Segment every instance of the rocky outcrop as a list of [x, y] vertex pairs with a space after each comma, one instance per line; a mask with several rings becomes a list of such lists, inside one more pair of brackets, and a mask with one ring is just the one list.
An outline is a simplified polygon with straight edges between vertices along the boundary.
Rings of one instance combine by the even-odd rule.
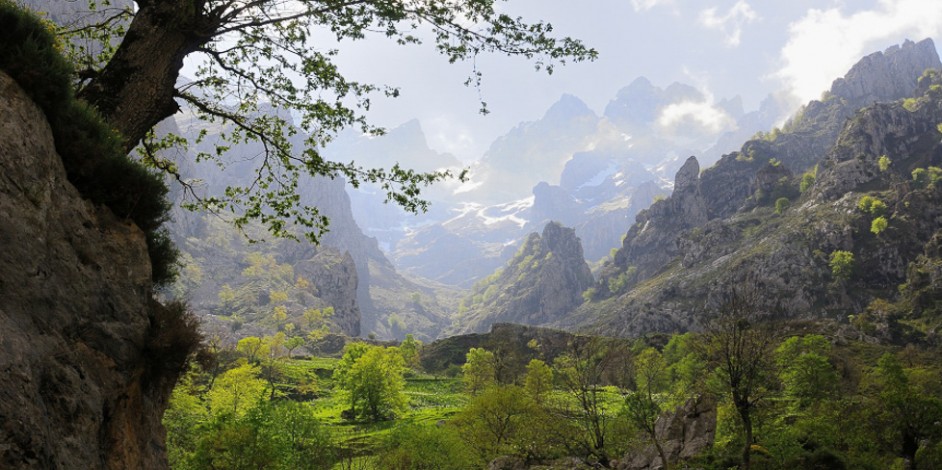
[[[321, 249], [311, 258], [300, 262], [295, 265], [296, 272], [304, 278], [314, 280], [317, 296], [328, 305], [334, 307], [335, 313], [329, 320], [335, 327], [334, 331], [339, 331], [350, 336], [359, 336], [361, 330], [359, 307], [356, 300], [358, 281], [356, 264], [349, 253], [342, 254], [334, 250], [326, 249]], [[314, 302], [308, 302], [307, 305], [314, 305]]]
[[573, 229], [564, 227], [558, 223], [553, 222], [546, 225], [541, 235], [534, 233], [529, 236], [512, 260], [502, 269], [483, 282], [476, 285], [470, 298], [465, 300], [466, 310], [456, 321], [451, 333], [464, 333], [487, 330], [493, 323], [508, 322], [532, 325], [544, 325], [555, 321], [566, 315], [581, 303], [583, 291], [592, 285], [593, 277], [584, 259], [580, 242]]
[[163, 373], [159, 363], [172, 369], [175, 358], [153, 356], [154, 335], [158, 333], [160, 307], [150, 299], [151, 271], [144, 234], [135, 226], [114, 216], [109, 210], [86, 203], [68, 181], [43, 114], [11, 79], [0, 73], [0, 247], [0, 366], [4, 379], [0, 385], [0, 468], [87, 469], [166, 468], [161, 418], [176, 373]]
[[[746, 143], [740, 152], [725, 156], [716, 166], [693, 178], [692, 163], [678, 174], [674, 195], [641, 213], [611, 264], [603, 268], [596, 302], [582, 305], [576, 315], [556, 325], [567, 327], [592, 325], [591, 331], [636, 335], [654, 331], [678, 331], [701, 328], [703, 314], [718, 307], [721, 299], [734, 288], [747, 282], [763, 293], [756, 307], [780, 318], [817, 318], [837, 314], [845, 315], [863, 311], [874, 298], [897, 298], [897, 287], [905, 281], [906, 270], [939, 227], [938, 190], [932, 184], [911, 182], [913, 169], [940, 165], [942, 154], [937, 125], [942, 119], [942, 78], [931, 73], [917, 83], [917, 77], [899, 78], [901, 89], [893, 92], [873, 84], [851, 88], [883, 90], [812, 103], [784, 130]], [[928, 61], [922, 42], [887, 51], [894, 61], [918, 65], [886, 68], [894, 73], [914, 70], [926, 63], [938, 63], [938, 57]], [[918, 95], [903, 102], [878, 103], [836, 122], [853, 98], [898, 95], [912, 89]], [[874, 233], [870, 224], [877, 215], [857, 208], [858, 199], [867, 192], [886, 203], [886, 232]], [[838, 250], [853, 252], [855, 268], [851, 279], [835, 278], [828, 264], [831, 253]], [[817, 178], [804, 194], [799, 194], [800, 174], [817, 165]], [[845, 82], [870, 82], [865, 76], [850, 74]], [[883, 171], [878, 163], [884, 154], [893, 162]], [[775, 209], [773, 203], [783, 197], [790, 203]], [[627, 289], [611, 292], [610, 286], [626, 285]], [[850, 92], [838, 86], [832, 94]]]
[[602, 295], [619, 293], [611, 291], [611, 284], [607, 279], [615, 279], [630, 270], [630, 279], [626, 279], [627, 284], [620, 286], [623, 289], [651, 276], [678, 255], [677, 238], [685, 231], [703, 224], [709, 219], [706, 204], [701, 188], [700, 168], [696, 157], [689, 157], [675, 176], [674, 190], [670, 198], [656, 202], [648, 209], [639, 214], [634, 225], [630, 228], [623, 243], [623, 247], [616, 253], [612, 264], [606, 267], [602, 274], [604, 281], [598, 285]]
[[860, 108], [875, 102], [890, 101], [914, 95], [916, 91], [917, 79], [928, 69], [940, 69], [942, 65], [932, 39], [926, 39], [917, 43], [907, 40], [901, 45], [895, 45], [882, 52], [876, 52], [865, 57], [852, 67], [845, 77], [836, 79], [832, 85], [830, 93], [847, 101], [851, 107]]
[[[673, 412], [664, 413], [655, 424], [656, 435], [668, 461], [673, 464], [680, 460], [688, 459], [712, 447], [716, 431], [717, 419], [717, 405], [715, 399], [707, 396], [701, 396], [689, 400]], [[629, 453], [614, 468], [621, 470], [642, 470], [663, 468], [659, 453], [653, 444], [636, 453]]]

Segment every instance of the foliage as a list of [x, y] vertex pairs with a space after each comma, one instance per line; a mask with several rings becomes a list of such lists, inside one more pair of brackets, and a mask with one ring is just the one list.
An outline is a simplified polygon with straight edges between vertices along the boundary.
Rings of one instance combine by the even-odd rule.
[[[184, 206], [224, 214], [240, 229], [257, 220], [276, 236], [294, 237], [296, 227], [306, 231], [309, 238], [316, 241], [328, 223], [315, 207], [305, 205], [297, 191], [306, 176], [343, 177], [352, 184], [377, 183], [387, 194], [387, 199], [413, 212], [424, 211], [429, 203], [420, 197], [420, 188], [453, 175], [449, 171], [418, 173], [395, 165], [388, 169], [371, 169], [324, 159], [319, 150], [343, 128], [356, 127], [373, 136], [383, 131], [368, 124], [364, 116], [376, 95], [396, 97], [399, 89], [355, 81], [343, 76], [334, 62], [339, 48], [374, 35], [404, 45], [428, 42], [450, 62], [473, 61], [481, 54], [491, 52], [521, 56], [534, 61], [536, 68], [552, 72], [556, 64], [594, 59], [597, 54], [574, 39], [552, 37], [553, 26], [541, 22], [531, 23], [504, 13], [493, 0], [466, 0], [444, 3], [431, 0], [403, 3], [377, 1], [349, 2], [302, 2], [289, 6], [277, 0], [250, 2], [197, 2], [177, 0], [170, 2], [141, 2], [136, 9], [121, 11], [121, 18], [130, 22], [125, 31], [118, 22], [107, 21], [64, 33], [65, 37], [91, 35], [109, 45], [120, 42], [120, 47], [106, 47], [102, 56], [75, 59], [85, 66], [79, 94], [101, 112], [112, 127], [120, 131], [126, 152], [142, 141], [145, 160], [183, 182], [190, 199]], [[264, 156], [255, 162], [255, 176], [250, 184], [229, 186], [219, 194], [201, 194], [176, 171], [184, 166], [161, 155], [159, 150], [173, 144], [191, 147], [202, 143], [214, 148], [195, 157], [224, 167], [234, 162], [226, 158], [229, 147], [252, 142], [263, 149]], [[191, 142], [179, 136], [154, 137], [153, 126], [176, 112], [180, 101], [209, 127], [221, 130], [215, 143], [204, 133]], [[178, 80], [184, 59], [197, 66], [191, 80]], [[475, 67], [465, 84], [479, 86], [482, 74]]]
[[712, 321], [703, 338], [703, 356], [714, 368], [715, 379], [720, 391], [728, 397], [740, 418], [743, 433], [742, 468], [749, 469], [754, 439], [754, 418], [759, 407], [768, 396], [771, 385], [773, 366], [771, 349], [775, 342], [775, 332], [770, 325], [761, 321], [757, 307], [757, 292], [753, 290], [732, 293], [722, 306], [719, 313]]
[[883, 201], [870, 195], [861, 196], [857, 206], [860, 211], [876, 216], [880, 216], [886, 213], [887, 207]]
[[326, 470], [332, 467], [333, 446], [329, 435], [319, 423], [309, 405], [291, 401], [261, 402], [243, 416], [223, 415], [210, 422], [202, 434], [190, 462], [193, 468], [221, 468], [237, 470], [241, 469], [250, 470], [264, 468], [290, 470]]
[[477, 468], [478, 458], [456, 429], [450, 426], [431, 427], [412, 424], [404, 424], [394, 429], [386, 440], [383, 451], [378, 462], [381, 468], [392, 470], [469, 470]]
[[626, 397], [624, 408], [626, 414], [634, 425], [645, 433], [657, 450], [664, 470], [670, 470], [670, 462], [660, 442], [656, 425], [659, 417], [664, 409], [664, 403], [671, 401], [666, 395], [669, 390], [669, 373], [663, 356], [655, 348], [645, 348], [633, 360], [637, 389]]
[[581, 453], [592, 456], [604, 462], [608, 459], [607, 446], [610, 446], [612, 411], [605, 399], [606, 393], [602, 385], [607, 381], [624, 386], [628, 379], [628, 351], [626, 342], [612, 341], [601, 338], [592, 338], [585, 341], [571, 340], [567, 352], [556, 358], [553, 363], [554, 374], [559, 384], [575, 404], [575, 409], [569, 411], [571, 418], [580, 428], [580, 433], [574, 437], [570, 445], [579, 448]]
[[415, 368], [419, 366], [419, 354], [422, 343], [414, 338], [412, 334], [407, 334], [400, 344], [398, 348], [400, 354], [406, 367]]
[[462, 375], [462, 379], [469, 394], [474, 395], [495, 384], [497, 379], [497, 364], [495, 356], [492, 352], [482, 348], [470, 348], [466, 356], [466, 363], [461, 367]]
[[375, 346], [366, 346], [362, 348], [352, 348], [347, 350], [341, 362], [346, 367], [341, 370], [341, 364], [335, 371], [335, 379], [346, 392], [348, 396], [352, 415], [373, 421], [377, 421], [393, 417], [405, 407], [407, 398], [403, 395], [405, 364], [397, 348], [387, 348]]
[[814, 183], [816, 181], [817, 167], [816, 165], [813, 169], [808, 171], [803, 174], [800, 181], [799, 185], [799, 189], [801, 193], [805, 193]]
[[546, 423], [540, 418], [541, 411], [535, 402], [520, 387], [513, 385], [495, 385], [487, 388], [471, 400], [468, 405], [455, 420], [462, 435], [478, 454], [481, 462], [487, 462], [500, 455], [517, 455], [540, 452], [545, 452], [545, 448], [533, 445], [541, 441], [539, 430], [541, 422]]
[[775, 362], [779, 372], [779, 377], [783, 383], [785, 396], [796, 401], [799, 407], [806, 407], [817, 402], [835, 397], [838, 391], [839, 379], [837, 372], [829, 360], [831, 345], [826, 338], [820, 335], [808, 335], [801, 337], [797, 336], [788, 338], [775, 350]]
[[537, 359], [531, 359], [526, 368], [526, 373], [524, 381], [524, 388], [528, 395], [537, 403], [543, 403], [546, 395], [553, 389], [553, 374], [552, 370], [544, 361]]
[[265, 381], [259, 378], [261, 372], [259, 367], [251, 364], [244, 364], [222, 373], [215, 381], [212, 388], [207, 392], [206, 397], [210, 414], [214, 416], [230, 415], [236, 418], [242, 417], [251, 409], [257, 405], [264, 396], [267, 387]]
[[876, 235], [879, 235], [888, 228], [888, 223], [887, 219], [883, 216], [879, 216], [872, 221], [870, 231]]
[[886, 172], [890, 167], [893, 161], [886, 155], [881, 155], [878, 159], [878, 167], [881, 172]]
[[854, 256], [852, 252], [841, 250], [836, 250], [830, 254], [829, 266], [831, 269], [832, 275], [835, 281], [842, 282], [848, 280], [853, 272], [854, 262]]
[[785, 197], [780, 197], [775, 202], [775, 213], [780, 215], [784, 213], [790, 206], [790, 200]]

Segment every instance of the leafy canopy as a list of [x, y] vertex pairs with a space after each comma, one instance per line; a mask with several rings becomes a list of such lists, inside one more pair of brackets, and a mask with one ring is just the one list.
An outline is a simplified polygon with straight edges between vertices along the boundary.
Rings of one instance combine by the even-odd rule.
[[[251, 222], [260, 222], [273, 235], [294, 238], [299, 228], [315, 243], [326, 228], [329, 220], [302, 200], [298, 189], [309, 182], [308, 176], [343, 177], [355, 187], [367, 182], [380, 185], [391, 201], [412, 212], [425, 211], [429, 203], [419, 195], [422, 187], [445, 178], [466, 176], [445, 171], [421, 173], [395, 165], [388, 169], [364, 168], [353, 163], [326, 160], [320, 151], [342, 129], [354, 126], [373, 136], [384, 132], [368, 123], [364, 115], [376, 96], [396, 97], [398, 88], [350, 80], [333, 63], [344, 43], [382, 37], [401, 45], [429, 43], [450, 62], [473, 61], [481, 53], [498, 53], [531, 59], [536, 69], [551, 73], [557, 64], [594, 59], [598, 54], [575, 39], [554, 37], [552, 24], [526, 21], [503, 13], [496, 0], [416, 0], [402, 3], [382, 0], [257, 0], [200, 0], [136, 1], [137, 9], [113, 7], [108, 0], [90, 0], [91, 8], [101, 12], [98, 24], [66, 26], [61, 32], [74, 44], [101, 43], [106, 47], [72, 47], [74, 62], [81, 64], [78, 95], [100, 110], [108, 122], [124, 136], [127, 151], [139, 146], [145, 162], [166, 172], [183, 185], [187, 199], [183, 207], [221, 214], [241, 229]], [[162, 150], [175, 146], [206, 148], [194, 157], [199, 162], [212, 162], [223, 168], [235, 163], [229, 152], [231, 146], [249, 144], [262, 148], [253, 159], [255, 177], [246, 184], [233, 184], [213, 195], [180, 172], [187, 155], [171, 157]], [[205, 129], [192, 142], [180, 135], [157, 135], [152, 129], [161, 121], [177, 113], [181, 106], [219, 135], [211, 137]], [[189, 81], [179, 75], [184, 59], [199, 65]], [[465, 85], [480, 86], [482, 75], [473, 64]]]

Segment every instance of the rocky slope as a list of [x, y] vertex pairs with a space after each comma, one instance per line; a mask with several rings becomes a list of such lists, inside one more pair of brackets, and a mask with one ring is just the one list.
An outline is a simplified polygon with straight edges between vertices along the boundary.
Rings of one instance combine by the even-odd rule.
[[[842, 316], [861, 311], [877, 297], [894, 298], [897, 286], [905, 280], [906, 269], [939, 227], [938, 192], [932, 185], [910, 183], [912, 170], [939, 165], [940, 156], [938, 123], [942, 121], [936, 76], [919, 79], [925, 69], [942, 67], [930, 39], [917, 44], [910, 42], [864, 58], [842, 79], [837, 80], [823, 102], [812, 102], [785, 129], [746, 143], [740, 151], [726, 156], [715, 166], [701, 173], [692, 157], [677, 174], [673, 196], [641, 212], [611, 264], [605, 267], [596, 289], [596, 302], [584, 305], [577, 315], [562, 324], [588, 326], [596, 330], [631, 335], [652, 331], [675, 331], [699, 327], [703, 314], [714, 309], [731, 290], [748, 282], [762, 292], [762, 308], [781, 316]], [[851, 279], [836, 279], [829, 264], [831, 254], [839, 250], [853, 252], [855, 269]], [[888, 207], [884, 214], [871, 213], [857, 207], [864, 194], [881, 199]], [[877, 215], [884, 216], [889, 225], [881, 234], [870, 231]], [[855, 109], [876, 99], [881, 102], [854, 114]], [[892, 164], [881, 170], [879, 160], [885, 154]], [[800, 192], [803, 178], [807, 191]]]
[[170, 390], [175, 383], [180, 351], [161, 349], [161, 315], [173, 314], [150, 300], [151, 270], [144, 234], [135, 226], [114, 216], [109, 210], [87, 203], [67, 180], [62, 161], [56, 153], [50, 129], [42, 113], [10, 78], [0, 73], [0, 244], [5, 248], [0, 251], [0, 367], [4, 378], [0, 391], [0, 468], [99, 468], [166, 468], [161, 418]]
[[543, 325], [559, 320], [582, 302], [582, 292], [593, 283], [593, 278], [584, 258], [580, 242], [573, 229], [564, 227], [556, 222], [550, 222], [543, 230], [542, 234], [532, 233], [507, 265], [473, 288], [471, 295], [464, 303], [466, 310], [461, 310], [453, 325], [447, 332], [451, 334], [487, 331], [493, 323], [517, 323], [531, 325]]

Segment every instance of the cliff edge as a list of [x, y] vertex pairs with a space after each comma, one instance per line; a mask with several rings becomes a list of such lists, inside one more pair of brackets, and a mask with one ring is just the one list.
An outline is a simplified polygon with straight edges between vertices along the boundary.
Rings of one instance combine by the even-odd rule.
[[115, 217], [109, 209], [86, 202], [68, 180], [45, 116], [12, 78], [0, 72], [0, 296], [0, 366], [4, 379], [0, 385], [0, 468], [86, 469], [99, 468], [167, 468], [160, 419], [187, 350], [173, 354], [176, 345], [164, 337], [168, 319], [176, 314], [151, 300], [151, 267], [144, 233], [130, 222]]

